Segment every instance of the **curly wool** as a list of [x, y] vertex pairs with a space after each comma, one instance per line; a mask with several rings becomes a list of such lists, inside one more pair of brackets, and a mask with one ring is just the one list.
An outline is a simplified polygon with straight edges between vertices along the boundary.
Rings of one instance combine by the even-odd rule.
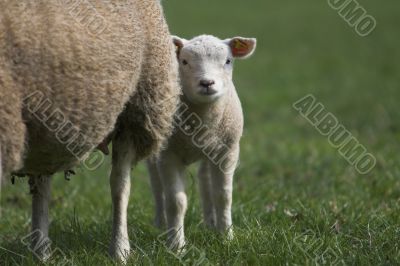
[[[0, 142], [3, 174], [7, 175], [14, 171], [19, 171], [30, 175], [50, 174], [72, 168], [106, 137], [113, 129], [118, 116], [124, 111], [121, 117], [129, 117], [136, 127], [137, 131], [133, 132], [139, 153], [144, 156], [155, 152], [170, 133], [170, 127], [175, 101], [166, 103], [162, 113], [153, 111], [153, 105], [166, 99], [177, 99], [177, 75], [173, 59], [173, 48], [168, 30], [159, 1], [150, 0], [98, 1], [91, 2], [98, 15], [103, 18], [106, 24], [104, 31], [94, 34], [80, 24], [64, 1], [25, 1], [3, 0], [0, 5]], [[45, 122], [56, 111], [63, 115], [64, 121], [70, 122], [70, 128], [61, 125], [58, 131], [49, 129]], [[84, 136], [79, 158], [72, 153], [68, 145], [80, 134]], [[170, 86], [161, 86], [155, 77], [160, 74], [169, 76]], [[42, 97], [33, 101], [23, 102], [39, 91]], [[49, 108], [43, 108], [44, 104], [48, 104]], [[130, 103], [123, 109], [130, 98]], [[30, 107], [37, 110], [33, 113]]]

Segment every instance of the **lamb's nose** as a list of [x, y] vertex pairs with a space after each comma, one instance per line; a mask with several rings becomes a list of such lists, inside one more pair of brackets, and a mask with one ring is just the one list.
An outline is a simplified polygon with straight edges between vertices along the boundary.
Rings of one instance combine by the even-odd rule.
[[200, 86], [207, 88], [213, 87], [211, 86], [215, 84], [215, 81], [213, 80], [200, 80]]

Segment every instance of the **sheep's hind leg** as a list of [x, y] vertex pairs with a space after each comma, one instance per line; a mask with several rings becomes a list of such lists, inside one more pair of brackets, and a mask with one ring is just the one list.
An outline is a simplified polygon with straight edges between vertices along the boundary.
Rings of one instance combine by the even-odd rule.
[[162, 183], [157, 167], [157, 160], [156, 158], [152, 158], [147, 160], [147, 166], [150, 177], [151, 185], [152, 190], [155, 202], [155, 216], [154, 223], [155, 221], [155, 226], [161, 229], [166, 225], [165, 201], [165, 198]]
[[[1, 142], [0, 144], [0, 200], [1, 198], [1, 188], [3, 180], [2, 177], [3, 179], [3, 164], [2, 157]], [[1, 216], [1, 204], [0, 206], [0, 218]]]
[[110, 177], [111, 195], [112, 193], [113, 214], [112, 237], [109, 250], [111, 256], [116, 259], [124, 263], [127, 261], [130, 251], [127, 223], [127, 211], [129, 200], [131, 182], [130, 179], [130, 172], [135, 159], [135, 154], [132, 140], [122, 132], [121, 134], [117, 134], [113, 139], [112, 156], [112, 169]]
[[[3, 166], [2, 157], [1, 142], [0, 145], [0, 197], [1, 195], [1, 187], [3, 180], [2, 181]], [[0, 214], [1, 217], [1, 212]], [[1, 208], [0, 210], [1, 211]]]
[[29, 180], [29, 183], [32, 196], [32, 221], [31, 244], [31, 251], [35, 256], [44, 261], [48, 259], [50, 255], [50, 246], [51, 242], [48, 236], [49, 226], [49, 207], [51, 184], [51, 177], [47, 176], [43, 176], [35, 177], [31, 176]]

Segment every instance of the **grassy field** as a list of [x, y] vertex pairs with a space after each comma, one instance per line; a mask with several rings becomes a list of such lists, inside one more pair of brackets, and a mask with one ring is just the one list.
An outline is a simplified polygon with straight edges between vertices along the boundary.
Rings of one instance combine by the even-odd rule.
[[[317, 264], [360, 265], [400, 265], [400, 112], [399, 108], [400, 54], [400, 2], [395, 0], [379, 1], [358, 1], [377, 22], [377, 28], [368, 37], [361, 37], [324, 1], [259, 0], [255, 1], [217, 0], [193, 1], [164, 0], [163, 3], [172, 33], [186, 38], [205, 33], [225, 38], [240, 35], [258, 38], [258, 50], [253, 58], [235, 64], [235, 81], [245, 112], [245, 130], [241, 145], [241, 163], [235, 176], [233, 214], [236, 238], [228, 244], [202, 226], [194, 169], [188, 171], [187, 188], [189, 199], [189, 207], [186, 218], [186, 232], [191, 251], [184, 257], [176, 257], [164, 248], [161, 232], [152, 226], [153, 204], [146, 170], [141, 163], [133, 172], [132, 189], [129, 210], [129, 232], [134, 253], [129, 261], [131, 265], [172, 265], [201, 263], [201, 265], [313, 265]], [[108, 182], [109, 160], [94, 172], [78, 169], [78, 173], [69, 183], [60, 175], [54, 178], [50, 236], [53, 241], [52, 247], [60, 249], [69, 261], [77, 265], [113, 265], [106, 253], [111, 234], [111, 203]], [[30, 197], [26, 180], [16, 180], [16, 185], [3, 187], [1, 198], [2, 216], [0, 223], [0, 265], [37, 265], [36, 260], [21, 240], [30, 231]], [[292, 104], [311, 92], [377, 159], [376, 167], [367, 175], [360, 175], [317, 130], [293, 109]]]

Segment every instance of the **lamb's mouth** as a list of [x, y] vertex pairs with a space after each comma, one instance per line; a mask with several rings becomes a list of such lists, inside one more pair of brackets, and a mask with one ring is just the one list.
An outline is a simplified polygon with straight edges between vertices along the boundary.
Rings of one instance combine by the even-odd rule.
[[207, 96], [211, 96], [216, 94], [218, 91], [212, 88], [202, 88], [199, 93], [199, 94]]

